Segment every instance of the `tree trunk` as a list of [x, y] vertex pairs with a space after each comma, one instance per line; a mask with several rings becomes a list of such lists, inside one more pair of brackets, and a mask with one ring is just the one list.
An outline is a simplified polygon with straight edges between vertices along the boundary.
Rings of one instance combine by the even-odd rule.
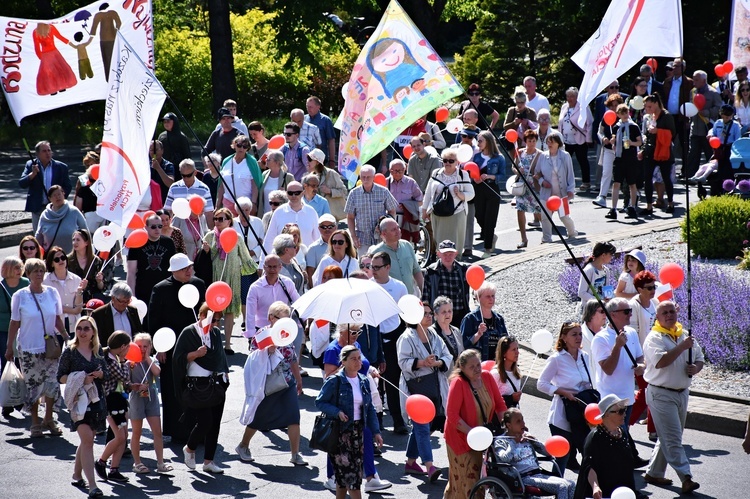
[[237, 86], [233, 61], [233, 55], [232, 36], [230, 22], [230, 13], [228, 0], [208, 0], [209, 26], [209, 32], [211, 55], [211, 66], [213, 93], [213, 112], [219, 109], [225, 99], [237, 99]]

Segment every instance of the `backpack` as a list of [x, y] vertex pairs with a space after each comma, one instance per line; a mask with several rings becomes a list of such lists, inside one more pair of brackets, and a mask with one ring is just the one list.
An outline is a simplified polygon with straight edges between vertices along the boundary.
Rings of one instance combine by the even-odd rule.
[[[307, 144], [300, 140], [298, 142], [299, 147], [297, 149], [297, 158], [300, 163], [300, 164], [304, 164], [302, 158], [302, 151], [303, 147], [310, 147]], [[288, 145], [289, 144], [285, 144], [281, 149], [280, 151], [284, 154], [290, 149]]]
[[[463, 202], [462, 200], [456, 205], [447, 185], [438, 179], [436, 174], [431, 178], [444, 186], [440, 194], [433, 200], [432, 209], [433, 214], [443, 217], [448, 217], [453, 215]], [[463, 179], [463, 175], [462, 171], [459, 171], [460, 178]]]

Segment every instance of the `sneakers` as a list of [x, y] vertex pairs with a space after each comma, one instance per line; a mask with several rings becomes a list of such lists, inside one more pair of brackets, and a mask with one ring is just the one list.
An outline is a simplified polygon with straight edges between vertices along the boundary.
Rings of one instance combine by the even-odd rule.
[[106, 481], [108, 478], [106, 463], [106, 462], [102, 461], [99, 459], [97, 459], [94, 464], [95, 471], [96, 473], [101, 479]]
[[297, 453], [293, 455], [293, 456], [290, 460], [290, 462], [296, 466], [307, 466], [308, 462], [298, 453]]
[[434, 467], [436, 466], [431, 466], [428, 473], [430, 482], [433, 483], [440, 477], [441, 473], [441, 469]]
[[323, 484], [325, 489], [336, 492], [337, 486], [336, 482], [334, 477], [329, 477]]
[[406, 463], [404, 467], [404, 474], [411, 475], [425, 475], [426, 473], [424, 469], [423, 469], [416, 461], [410, 464]]
[[365, 483], [364, 491], [367, 493], [387, 489], [393, 486], [392, 484], [386, 480], [382, 480], [376, 475], [375, 477]]
[[212, 461], [211, 462], [203, 464], [202, 469], [205, 472], [213, 474], [223, 474], [224, 470], [220, 468]]
[[196, 470], [195, 452], [190, 452], [186, 445], [183, 449], [185, 465], [191, 470]]
[[617, 211], [614, 209], [610, 209], [606, 215], [605, 214], [605, 218], [615, 220], [617, 219]]
[[627, 206], [626, 218], [633, 219], [637, 219], [638, 217], [636, 210], [633, 206]]
[[108, 476], [108, 480], [120, 483], [126, 483], [130, 480], [119, 472], [119, 469], [115, 468], [116, 469], [111, 469]]
[[254, 462], [254, 458], [252, 456], [251, 452], [248, 447], [245, 447], [241, 445], [235, 446], [235, 450], [243, 462]]
[[606, 198], [602, 197], [603, 196], [599, 196], [594, 200], [592, 202], [593, 204], [601, 207], [606, 208], [607, 206], [606, 202]]

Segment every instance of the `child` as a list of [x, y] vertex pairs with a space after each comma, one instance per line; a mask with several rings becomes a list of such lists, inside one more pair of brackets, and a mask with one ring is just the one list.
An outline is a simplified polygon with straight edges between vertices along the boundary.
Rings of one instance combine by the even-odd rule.
[[150, 357], [152, 346], [151, 336], [147, 333], [140, 333], [135, 336], [134, 341], [141, 351], [142, 361], [138, 363], [129, 363], [131, 384], [130, 409], [130, 417], [132, 428], [131, 448], [134, 460], [133, 472], [139, 474], [148, 473], [149, 469], [140, 460], [140, 441], [143, 424], [143, 418], [147, 420], [153, 436], [154, 448], [157, 459], [157, 472], [164, 473], [172, 471], [173, 467], [169, 464], [164, 462], [163, 453], [163, 441], [160, 414], [160, 406], [156, 388], [156, 379], [160, 374], [160, 366], [154, 357]]
[[[592, 203], [598, 206], [607, 207], [606, 198], [611, 186], [615, 153], [614, 147], [615, 141], [616, 124], [608, 125], [602, 120], [600, 123], [597, 135], [602, 146], [598, 164], [602, 167], [599, 196]], [[624, 102], [622, 97], [617, 93], [609, 96], [604, 102], [606, 109], [616, 112], [618, 106]]]
[[579, 307], [579, 317], [582, 309], [582, 305], [597, 297], [603, 300], [610, 298], [604, 296], [604, 288], [606, 284], [608, 273], [604, 265], [609, 264], [617, 249], [610, 242], [599, 242], [594, 246], [592, 256], [589, 257], [584, 268], [584, 273], [592, 284], [590, 288], [582, 274], [579, 283], [578, 295], [581, 300]]
[[716, 121], [713, 128], [708, 132], [708, 138], [716, 137], [719, 138], [719, 147], [714, 148], [714, 152], [708, 163], [701, 165], [695, 175], [687, 180], [693, 184], [702, 184], [707, 182], [708, 177], [719, 169], [719, 161], [728, 158], [731, 144], [740, 137], [740, 124], [734, 121], [734, 108], [729, 105], [723, 105], [720, 110], [720, 115], [721, 119]]
[[624, 270], [619, 277], [617, 286], [615, 290], [615, 296], [623, 298], [630, 299], [638, 294], [633, 282], [634, 276], [645, 269], [646, 256], [643, 251], [636, 249], [625, 255], [624, 266]]
[[93, 39], [91, 35], [86, 42], [80, 43], [82, 39], [83, 39], [83, 33], [77, 31], [74, 35], [75, 42], [80, 42], [76, 44], [69, 42], [69, 45], [77, 50], [79, 77], [81, 81], [87, 78], [93, 78], [94, 75], [86, 48], [90, 44]]
[[629, 203], [626, 209], [626, 218], [637, 218], [636, 206], [638, 191], [637, 185], [639, 172], [639, 166], [637, 154], [637, 150], [642, 144], [641, 129], [630, 119], [628, 106], [624, 104], [619, 104], [616, 112], [620, 121], [615, 130], [612, 142], [614, 152], [613, 167], [613, 178], [612, 207], [604, 217], [608, 219], [617, 219], [617, 206], [620, 192], [620, 188], [623, 183], [629, 186]]

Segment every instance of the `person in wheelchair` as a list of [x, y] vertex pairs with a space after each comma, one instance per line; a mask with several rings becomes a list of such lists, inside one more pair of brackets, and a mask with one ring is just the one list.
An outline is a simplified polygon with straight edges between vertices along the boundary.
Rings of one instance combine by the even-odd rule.
[[536, 453], [550, 457], [543, 443], [527, 433], [522, 412], [516, 408], [508, 408], [504, 414], [503, 421], [507, 433], [494, 439], [493, 450], [495, 457], [499, 463], [511, 464], [521, 477], [521, 481], [525, 487], [535, 487], [544, 493], [553, 494], [558, 499], [573, 499], [575, 490], [575, 482], [558, 476], [553, 476], [541, 468]]

